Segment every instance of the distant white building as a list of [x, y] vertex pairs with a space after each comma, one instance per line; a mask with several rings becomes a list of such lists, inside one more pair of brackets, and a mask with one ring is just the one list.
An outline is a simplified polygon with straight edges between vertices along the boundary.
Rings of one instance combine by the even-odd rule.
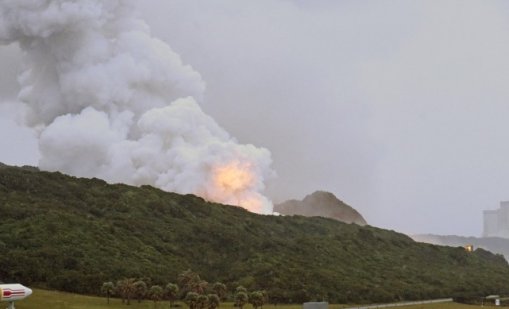
[[484, 222], [483, 237], [496, 237], [509, 238], [509, 201], [501, 201], [500, 204], [500, 208], [496, 210], [486, 210], [483, 212], [484, 218]]

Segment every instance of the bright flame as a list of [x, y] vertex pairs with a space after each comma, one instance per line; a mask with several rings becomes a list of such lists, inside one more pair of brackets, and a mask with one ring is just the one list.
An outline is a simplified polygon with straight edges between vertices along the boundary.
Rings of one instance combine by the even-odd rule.
[[213, 170], [214, 184], [219, 188], [226, 193], [233, 193], [244, 190], [252, 186], [255, 177], [250, 170], [249, 165], [238, 162], [233, 162], [227, 165], [218, 167]]
[[211, 176], [209, 185], [205, 194], [198, 194], [209, 200], [221, 203], [240, 206], [252, 212], [261, 213], [266, 213], [270, 212], [271, 204], [266, 198], [254, 190], [259, 180], [259, 176], [256, 172], [256, 168], [250, 163], [236, 160], [228, 163], [212, 167], [211, 172]]

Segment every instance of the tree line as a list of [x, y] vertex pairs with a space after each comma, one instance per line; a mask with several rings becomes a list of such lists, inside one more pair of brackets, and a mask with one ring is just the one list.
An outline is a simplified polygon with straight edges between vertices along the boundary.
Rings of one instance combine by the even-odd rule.
[[[101, 291], [107, 298], [108, 305], [111, 297], [116, 296], [120, 298], [123, 304], [130, 305], [132, 300], [140, 302], [147, 299], [153, 301], [155, 306], [159, 301], [166, 300], [170, 302], [170, 307], [175, 307], [175, 301], [182, 300], [191, 309], [215, 309], [219, 307], [220, 303], [227, 300], [229, 295], [227, 287], [224, 283], [216, 282], [212, 284], [202, 279], [197, 273], [190, 270], [186, 270], [178, 275], [177, 283], [168, 283], [163, 286], [156, 284], [152, 284], [151, 278], [124, 278], [115, 282], [109, 281], [102, 284]], [[254, 309], [262, 308], [264, 304], [268, 301], [268, 295], [266, 291], [257, 291], [249, 292], [242, 286], [238, 286], [233, 293], [232, 298], [235, 307], [242, 309], [245, 304], [251, 304]]]

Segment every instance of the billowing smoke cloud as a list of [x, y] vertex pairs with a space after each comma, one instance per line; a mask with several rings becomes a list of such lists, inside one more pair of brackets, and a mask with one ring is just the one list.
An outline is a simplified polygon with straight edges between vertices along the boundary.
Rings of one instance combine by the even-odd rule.
[[264, 179], [272, 176], [270, 152], [266, 149], [240, 144], [200, 109], [198, 104], [202, 99], [205, 86], [200, 75], [189, 66], [183, 64], [179, 56], [165, 43], [150, 36], [149, 30], [145, 23], [134, 16], [132, 4], [127, 1], [109, 0], [5, 0], [0, 3], [0, 42], [6, 44], [18, 42], [24, 52], [26, 68], [19, 78], [21, 86], [19, 97], [28, 107], [27, 123], [39, 130], [40, 169], [63, 171], [76, 176], [99, 177], [111, 182], [122, 182], [136, 185], [149, 184], [170, 191], [196, 194], [213, 201], [242, 206], [256, 212], [266, 213], [271, 211], [271, 202], [261, 194], [264, 188]]

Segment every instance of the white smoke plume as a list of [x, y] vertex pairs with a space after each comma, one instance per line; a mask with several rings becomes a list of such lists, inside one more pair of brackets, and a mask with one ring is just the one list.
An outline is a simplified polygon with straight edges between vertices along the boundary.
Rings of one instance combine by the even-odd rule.
[[0, 43], [7, 44], [17, 42], [23, 50], [26, 67], [19, 78], [21, 89], [18, 98], [28, 106], [27, 124], [39, 130], [40, 169], [58, 171], [78, 176], [102, 178], [110, 182], [120, 182], [137, 185], [148, 184], [170, 191], [196, 194], [213, 201], [241, 206], [258, 213], [268, 213], [272, 210], [271, 202], [260, 193], [264, 190], [264, 180], [273, 175], [270, 152], [263, 148], [240, 144], [199, 108], [198, 102], [202, 102], [205, 85], [200, 75], [189, 66], [183, 64], [180, 58], [166, 43], [151, 36], [147, 25], [135, 16], [132, 2], [123, 0], [1, 0], [0, 5]]

